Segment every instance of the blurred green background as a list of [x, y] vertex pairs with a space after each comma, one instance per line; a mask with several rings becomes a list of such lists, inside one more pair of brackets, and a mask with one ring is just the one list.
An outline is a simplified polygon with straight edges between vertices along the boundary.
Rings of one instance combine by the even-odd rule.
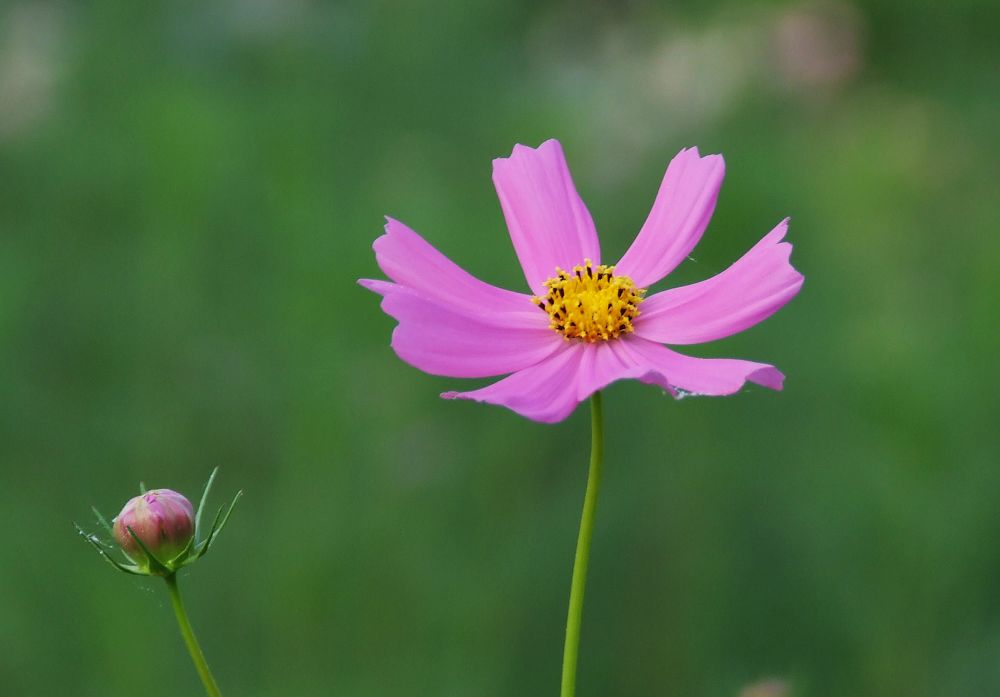
[[617, 383], [606, 392], [607, 458], [584, 621], [578, 695], [707, 697], [791, 690], [802, 697], [1000, 695], [1000, 449], [998, 443], [1000, 77], [996, 2], [589, 2], [320, 3], [310, 0], [211, 0], [203, 2], [8, 2], [0, 5], [0, 519], [0, 694], [13, 696], [198, 695], [201, 689], [173, 623], [162, 583], [115, 574], [74, 534], [73, 520], [91, 526], [91, 504], [113, 516], [141, 481], [197, 495], [213, 466], [222, 466], [215, 503], [242, 487], [247, 494], [218, 547], [182, 579], [192, 617], [223, 690], [232, 696], [546, 696], [557, 692], [569, 579], [589, 448], [587, 408], [555, 427], [531, 423], [497, 407], [440, 401], [437, 393], [473, 383], [427, 376], [399, 361], [387, 345], [393, 323], [354, 279], [380, 276], [370, 249], [386, 213], [403, 220], [464, 267], [490, 282], [521, 290], [523, 283], [490, 181], [490, 160], [521, 144], [559, 137], [610, 260], [623, 252], [644, 219], [669, 158], [684, 145], [725, 154], [728, 172], [716, 214], [699, 248], [670, 282], [696, 281], [722, 270], [787, 214], [805, 288], [784, 311], [747, 333], [690, 352], [771, 361], [788, 374], [783, 394], [753, 387], [732, 398], [673, 401], [648, 385]]

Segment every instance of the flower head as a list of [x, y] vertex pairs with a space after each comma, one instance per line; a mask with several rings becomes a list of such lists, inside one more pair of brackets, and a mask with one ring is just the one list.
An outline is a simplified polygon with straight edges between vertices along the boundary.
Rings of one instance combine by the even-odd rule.
[[532, 294], [522, 294], [486, 284], [461, 269], [403, 224], [390, 218], [374, 246], [378, 264], [392, 282], [363, 279], [361, 285], [383, 296], [382, 309], [397, 321], [391, 345], [403, 360], [430, 374], [462, 378], [509, 376], [477, 391], [443, 393], [445, 399], [469, 399], [501, 405], [535, 421], [556, 422], [566, 418], [580, 401], [618, 379], [634, 379], [657, 385], [677, 397], [688, 394], [725, 395], [735, 393], [748, 381], [780, 391], [784, 375], [771, 365], [736, 359], [701, 359], [680, 354], [665, 346], [703, 343], [735, 334], [769, 317], [794, 297], [804, 279], [790, 264], [791, 245], [783, 241], [788, 225], [785, 219], [728, 269], [705, 281], [648, 295], [647, 288], [666, 276], [693, 250], [711, 218], [725, 171], [721, 155], [700, 156], [696, 148], [683, 150], [670, 162], [649, 216], [629, 249], [616, 265], [603, 265], [593, 220], [575, 189], [560, 143], [550, 139], [536, 149], [517, 145], [509, 158], [493, 160], [493, 178], [513, 244]]
[[182, 495], [169, 489], [153, 489], [129, 500], [114, 521], [113, 528], [116, 541], [126, 554], [141, 565], [149, 566], [146, 549], [162, 562], [171, 561], [184, 551], [193, 537], [195, 528], [194, 509], [189, 500]]

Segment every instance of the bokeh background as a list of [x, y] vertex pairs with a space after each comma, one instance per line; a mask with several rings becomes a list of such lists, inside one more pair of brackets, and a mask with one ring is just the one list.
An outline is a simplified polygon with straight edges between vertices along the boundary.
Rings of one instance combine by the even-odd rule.
[[380, 276], [370, 249], [386, 213], [401, 218], [478, 277], [519, 290], [523, 283], [490, 182], [490, 161], [520, 144], [560, 138], [610, 259], [623, 252], [643, 221], [670, 156], [688, 144], [726, 155], [728, 174], [714, 219], [698, 249], [670, 282], [691, 282], [721, 271], [787, 214], [805, 287], [800, 296], [771, 320], [741, 335], [691, 352], [772, 361], [788, 374], [783, 394], [754, 387], [732, 398], [672, 400], [650, 386], [617, 383], [606, 392], [607, 458], [584, 621], [579, 696], [992, 696], [1000, 693], [999, 314], [1000, 9], [993, 1], [595, 2], [318, 2], [311, 0], [74, 3], [24, 0], [0, 4], [0, 645], [0, 694], [13, 696], [197, 695], [201, 689], [176, 630], [162, 583], [114, 574], [72, 530], [96, 505], [110, 516], [144, 483], [197, 494], [213, 466], [222, 467], [214, 504], [243, 487], [246, 496], [217, 548], [182, 578], [194, 623], [226, 695], [501, 697], [557, 693], [567, 593], [589, 448], [587, 408], [555, 427], [534, 424], [496, 407], [440, 401], [437, 393], [470, 383], [427, 376], [399, 361], [387, 346], [393, 323], [354, 279]]

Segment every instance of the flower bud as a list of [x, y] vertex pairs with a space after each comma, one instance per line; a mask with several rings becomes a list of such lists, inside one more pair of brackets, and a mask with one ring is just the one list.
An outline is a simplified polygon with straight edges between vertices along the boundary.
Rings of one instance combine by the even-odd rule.
[[161, 564], [166, 564], [177, 557], [188, 545], [194, 534], [195, 523], [192, 504], [183, 495], [168, 489], [153, 489], [129, 500], [114, 521], [113, 530], [118, 543], [128, 556], [143, 567], [151, 566], [146, 554], [129, 531], [129, 527]]

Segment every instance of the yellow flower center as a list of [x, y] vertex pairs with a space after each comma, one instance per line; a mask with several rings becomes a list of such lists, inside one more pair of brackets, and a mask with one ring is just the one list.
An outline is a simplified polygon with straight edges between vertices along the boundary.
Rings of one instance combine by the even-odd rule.
[[602, 265], [595, 267], [588, 258], [583, 266], [575, 266], [570, 274], [556, 267], [556, 276], [547, 280], [544, 284], [549, 290], [544, 297], [532, 297], [533, 301], [551, 317], [550, 327], [571, 339], [581, 339], [588, 342], [605, 341], [633, 331], [632, 321], [641, 314], [638, 309], [646, 290], [637, 288], [630, 277], [613, 275], [614, 267]]

